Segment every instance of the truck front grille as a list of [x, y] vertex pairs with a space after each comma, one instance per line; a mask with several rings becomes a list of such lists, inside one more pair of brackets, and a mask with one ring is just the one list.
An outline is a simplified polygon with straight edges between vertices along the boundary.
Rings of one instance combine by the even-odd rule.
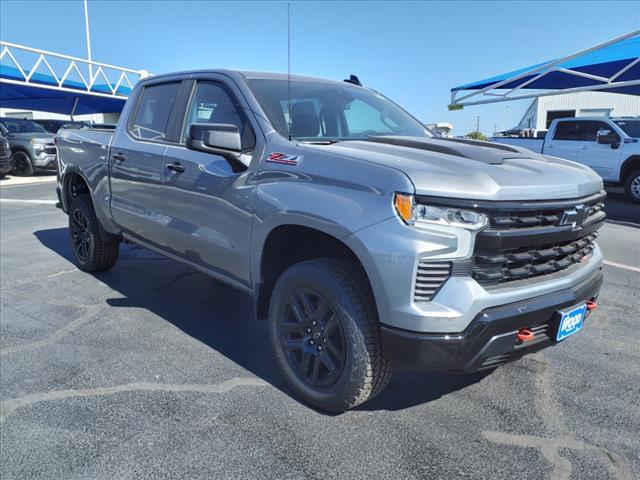
[[429, 301], [434, 297], [437, 292], [451, 275], [452, 271], [452, 266], [451, 262], [432, 262], [424, 260], [419, 262], [416, 277], [414, 292], [414, 301]]
[[55, 155], [56, 153], [56, 146], [53, 144], [45, 144], [44, 148], [44, 152], [51, 155], [51, 154]]
[[580, 262], [593, 251], [597, 232], [606, 218], [603, 201], [606, 195], [604, 191], [586, 198], [568, 201], [548, 202], [528, 202], [518, 205], [513, 202], [494, 202], [489, 206], [484, 205], [479, 209], [489, 216], [489, 226], [478, 234], [471, 268], [473, 277], [482, 285], [489, 286], [513, 282], [556, 273]]
[[568, 241], [506, 251], [488, 255], [484, 254], [476, 255], [472, 270], [472, 275], [481, 285], [489, 285], [520, 280], [532, 277], [554, 273], [567, 268], [572, 265], [580, 262], [593, 251], [593, 243], [597, 235], [596, 231], [576, 241]]

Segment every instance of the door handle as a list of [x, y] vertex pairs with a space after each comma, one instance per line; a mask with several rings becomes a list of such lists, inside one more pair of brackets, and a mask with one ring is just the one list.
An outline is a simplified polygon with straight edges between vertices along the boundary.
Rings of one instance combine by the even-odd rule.
[[176, 162], [172, 164], [167, 164], [166, 167], [168, 170], [180, 173], [185, 171], [185, 167], [181, 164], [178, 162]]
[[587, 150], [590, 148], [587, 146], [580, 146], [579, 148], [582, 150]]
[[117, 161], [122, 162], [126, 160], [126, 156], [121, 153], [115, 153], [117, 154], [112, 154], [112, 159], [116, 160]]

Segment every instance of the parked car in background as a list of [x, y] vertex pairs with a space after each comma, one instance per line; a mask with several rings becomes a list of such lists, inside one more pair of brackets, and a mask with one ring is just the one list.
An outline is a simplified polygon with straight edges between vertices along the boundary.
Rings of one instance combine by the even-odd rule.
[[624, 186], [628, 198], [636, 203], [640, 203], [640, 118], [579, 117], [554, 119], [544, 139], [526, 138], [517, 138], [506, 136], [497, 136], [490, 139], [495, 142], [523, 147], [536, 152], [567, 159], [589, 166], [601, 176], [605, 182]]
[[9, 171], [10, 171], [12, 167], [11, 152], [8, 141], [0, 132], [0, 178], [4, 178]]
[[13, 166], [12, 173], [19, 176], [26, 176], [31, 175], [38, 170], [53, 170], [57, 169], [56, 154], [56, 147], [54, 143], [54, 136], [40, 125], [30, 120], [9, 118], [0, 118], [0, 131], [8, 140], [12, 155]]
[[289, 384], [304, 400], [322, 409], [340, 413], [382, 392], [395, 368], [469, 372], [493, 368], [559, 342], [581, 330], [593, 309], [603, 281], [601, 252], [595, 240], [604, 221], [602, 179], [586, 166], [511, 146], [479, 141], [437, 138], [414, 117], [376, 91], [364, 87], [354, 76], [347, 82], [260, 72], [199, 71], [150, 77], [138, 82], [126, 103], [116, 131], [60, 130], [56, 138], [59, 153], [58, 204], [68, 215], [70, 241], [78, 268], [93, 273], [115, 265], [123, 238], [198, 269], [251, 295], [257, 318], [267, 319], [272, 358]]
[[33, 122], [39, 124], [49, 132], [55, 134], [58, 130], [62, 128], [69, 129], [79, 129], [87, 125], [90, 125], [90, 122], [78, 121], [71, 121], [56, 119], [34, 119]]

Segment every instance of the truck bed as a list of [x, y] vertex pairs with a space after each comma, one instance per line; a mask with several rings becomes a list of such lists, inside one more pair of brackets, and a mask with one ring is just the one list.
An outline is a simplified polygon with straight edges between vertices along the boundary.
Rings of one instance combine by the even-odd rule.
[[97, 162], [108, 163], [108, 159], [109, 149], [113, 135], [113, 131], [105, 130], [79, 130], [67, 129], [58, 131], [56, 138], [56, 144], [58, 152], [58, 157], [61, 165], [72, 163], [76, 165], [86, 165]]

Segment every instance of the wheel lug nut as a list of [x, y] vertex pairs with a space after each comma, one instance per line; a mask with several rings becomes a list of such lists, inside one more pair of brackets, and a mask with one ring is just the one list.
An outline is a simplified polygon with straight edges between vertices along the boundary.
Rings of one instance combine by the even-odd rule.
[[322, 345], [319, 345], [318, 348], [319, 351], [323, 350], [322, 349]]
[[313, 345], [314, 345], [314, 340], [310, 340], [310, 344]]
[[311, 329], [309, 328], [306, 329], [307, 333], [311, 333]]
[[317, 324], [318, 323], [314, 320], [313, 322], [312, 320], [312, 325], [316, 326]]

